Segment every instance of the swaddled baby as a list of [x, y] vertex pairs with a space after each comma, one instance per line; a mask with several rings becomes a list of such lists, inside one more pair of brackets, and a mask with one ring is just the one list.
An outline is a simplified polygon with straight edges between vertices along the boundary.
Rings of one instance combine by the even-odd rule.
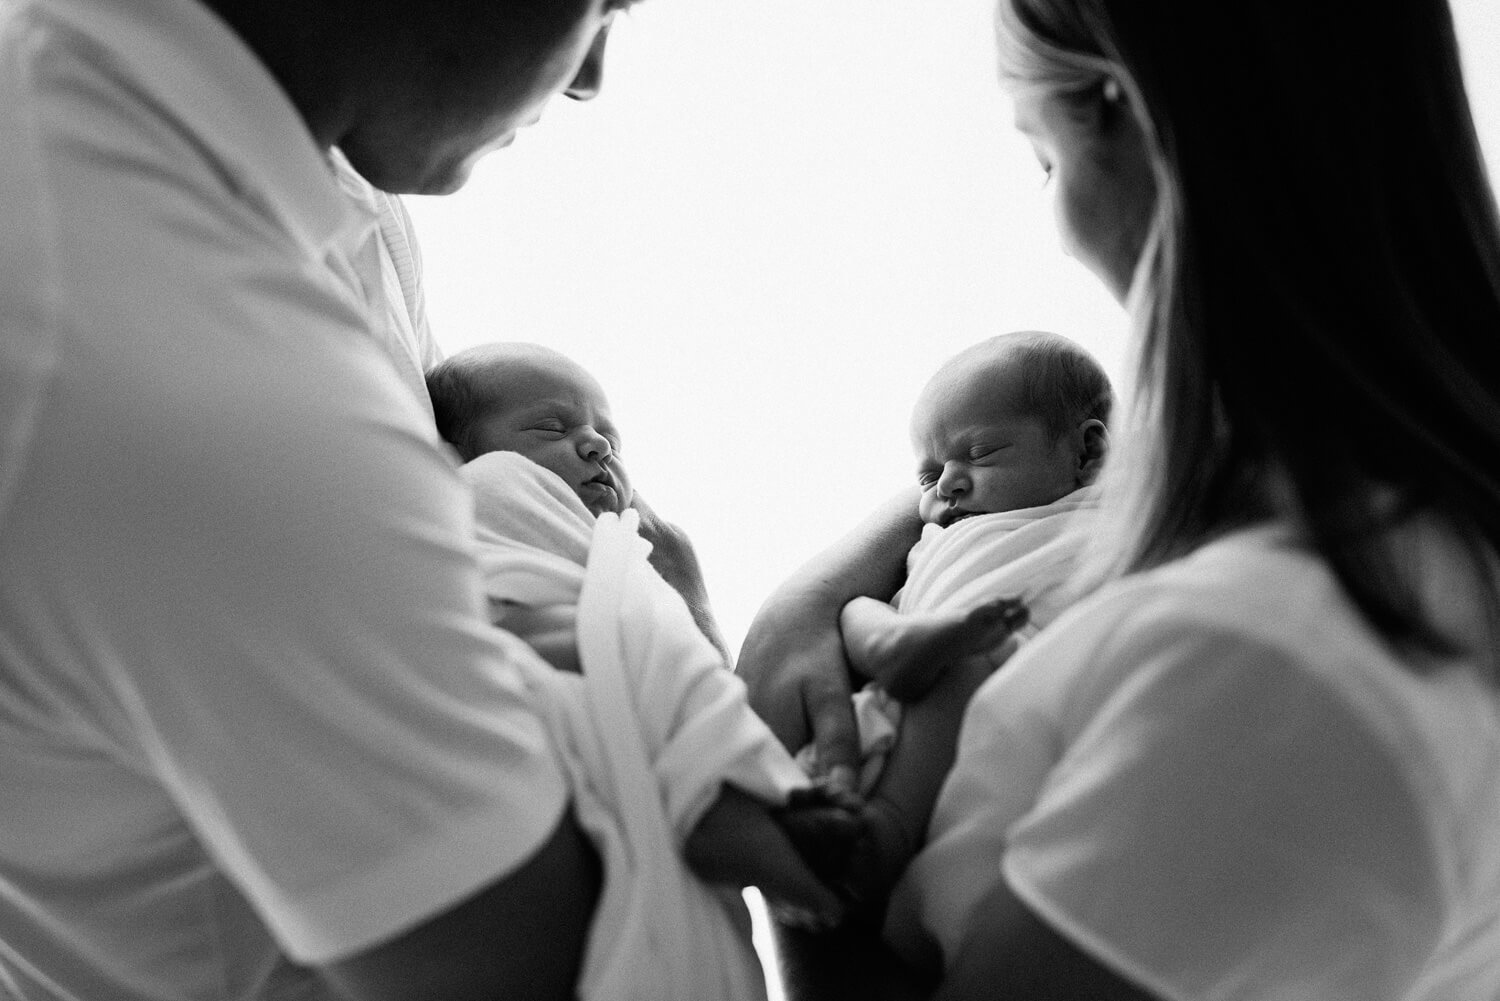
[[[558, 670], [605, 676], [607, 660], [620, 660], [631, 690], [599, 707], [624, 729], [638, 730], [672, 822], [689, 821], [681, 839], [684, 855], [698, 876], [710, 882], [760, 888], [769, 899], [828, 921], [840, 914], [840, 900], [812, 873], [789, 834], [817, 827], [819, 844], [853, 838], [853, 815], [806, 792], [809, 782], [745, 701], [742, 682], [729, 671], [698, 583], [687, 602], [645, 563], [650, 547], [636, 536], [638, 518], [655, 519], [635, 495], [620, 456], [620, 438], [602, 388], [583, 368], [555, 351], [533, 344], [501, 343], [461, 352], [428, 372], [427, 380], [440, 432], [466, 462], [463, 472], [475, 489], [480, 548], [495, 623], [521, 637]], [[695, 792], [698, 804], [677, 804], [673, 768], [684, 774], [719, 756], [726, 762], [723, 782]], [[602, 605], [627, 638], [601, 646], [585, 609]], [[630, 583], [617, 599], [598, 599], [608, 588], [602, 563], [617, 556]], [[616, 648], [636, 631], [658, 629], [620, 657]], [[701, 754], [684, 751], [684, 732], [702, 731]], [[694, 561], [681, 539], [676, 548], [679, 560]], [[787, 812], [788, 797], [810, 805]]]
[[[920, 847], [938, 790], [952, 761], [956, 735], [969, 695], [1014, 649], [1076, 599], [1069, 585], [1096, 505], [1091, 487], [1104, 462], [1112, 394], [1108, 378], [1095, 360], [1075, 343], [1057, 334], [1027, 331], [1001, 335], [976, 344], [947, 361], [924, 387], [912, 414], [911, 437], [916, 458], [923, 534], [908, 556], [906, 582], [892, 603], [857, 597], [842, 609], [841, 624], [846, 654], [854, 670], [872, 683], [854, 697], [866, 762], [859, 786], [869, 797], [863, 813], [867, 833], [845, 886], [858, 899], [879, 902]], [[808, 749], [803, 765], [817, 771]]]

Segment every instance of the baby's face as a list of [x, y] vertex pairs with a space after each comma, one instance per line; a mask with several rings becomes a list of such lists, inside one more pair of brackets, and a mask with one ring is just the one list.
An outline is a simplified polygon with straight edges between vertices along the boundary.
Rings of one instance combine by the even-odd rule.
[[1067, 444], [1069, 436], [1052, 439], [1040, 417], [1022, 413], [1014, 403], [1020, 396], [1005, 376], [948, 380], [930, 384], [915, 409], [912, 426], [913, 445], [918, 461], [918, 479], [922, 489], [919, 510], [923, 522], [946, 526], [971, 515], [1035, 507], [1051, 503], [1080, 486], [1077, 459]]
[[620, 440], [601, 387], [585, 371], [565, 360], [544, 359], [511, 368], [504, 376], [504, 387], [497, 387], [497, 398], [505, 400], [477, 423], [474, 441], [478, 452], [507, 451], [519, 452], [562, 478], [595, 517], [605, 512], [622, 512], [631, 505], [633, 491], [619, 456]]

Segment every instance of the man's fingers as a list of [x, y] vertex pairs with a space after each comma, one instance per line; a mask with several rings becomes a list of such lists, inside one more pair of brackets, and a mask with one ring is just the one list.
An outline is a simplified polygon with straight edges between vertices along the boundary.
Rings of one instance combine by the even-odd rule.
[[857, 792], [856, 788], [860, 754], [860, 742], [848, 686], [831, 684], [807, 690], [806, 711], [820, 772], [834, 788], [847, 792]]

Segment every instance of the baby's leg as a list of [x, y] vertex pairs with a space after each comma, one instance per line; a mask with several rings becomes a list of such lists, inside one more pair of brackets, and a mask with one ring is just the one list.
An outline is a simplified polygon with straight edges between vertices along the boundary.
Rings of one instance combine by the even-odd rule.
[[999, 646], [1025, 621], [1025, 608], [1017, 598], [998, 598], [969, 609], [899, 612], [886, 603], [862, 596], [847, 603], [841, 613], [841, 627], [847, 656], [856, 670], [881, 684], [891, 695], [903, 701], [919, 699], [954, 662]]
[[922, 845], [939, 790], [954, 760], [958, 731], [968, 703], [974, 692], [1016, 648], [1013, 639], [997, 651], [968, 656], [952, 666], [923, 698], [904, 707], [900, 730], [880, 778], [862, 810], [864, 835], [853, 857], [845, 886], [853, 899], [879, 912], [892, 887]]
[[[813, 918], [815, 922], [831, 926], [841, 918], [843, 906], [836, 894], [821, 882], [768, 806], [732, 786], [724, 785], [717, 801], [712, 805], [686, 840], [684, 855], [696, 874], [705, 881], [741, 887], [757, 886], [769, 902]], [[837, 855], [846, 855], [858, 835], [859, 821], [851, 808], [830, 806], [813, 808], [822, 814], [816, 825], [822, 836], [843, 846]], [[804, 829], [813, 821], [803, 817]]]

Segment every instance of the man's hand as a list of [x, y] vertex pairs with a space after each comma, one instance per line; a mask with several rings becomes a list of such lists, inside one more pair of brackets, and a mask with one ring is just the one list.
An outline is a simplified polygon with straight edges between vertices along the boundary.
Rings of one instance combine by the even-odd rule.
[[748, 685], [751, 703], [785, 745], [793, 751], [813, 743], [819, 772], [836, 788], [853, 789], [859, 758], [859, 742], [850, 701], [849, 669], [839, 625], [841, 610], [850, 599], [862, 595], [885, 599], [893, 595], [904, 577], [905, 555], [920, 534], [915, 490], [904, 490], [884, 504], [852, 532], [802, 568], [772, 594], [751, 622], [737, 667]]

